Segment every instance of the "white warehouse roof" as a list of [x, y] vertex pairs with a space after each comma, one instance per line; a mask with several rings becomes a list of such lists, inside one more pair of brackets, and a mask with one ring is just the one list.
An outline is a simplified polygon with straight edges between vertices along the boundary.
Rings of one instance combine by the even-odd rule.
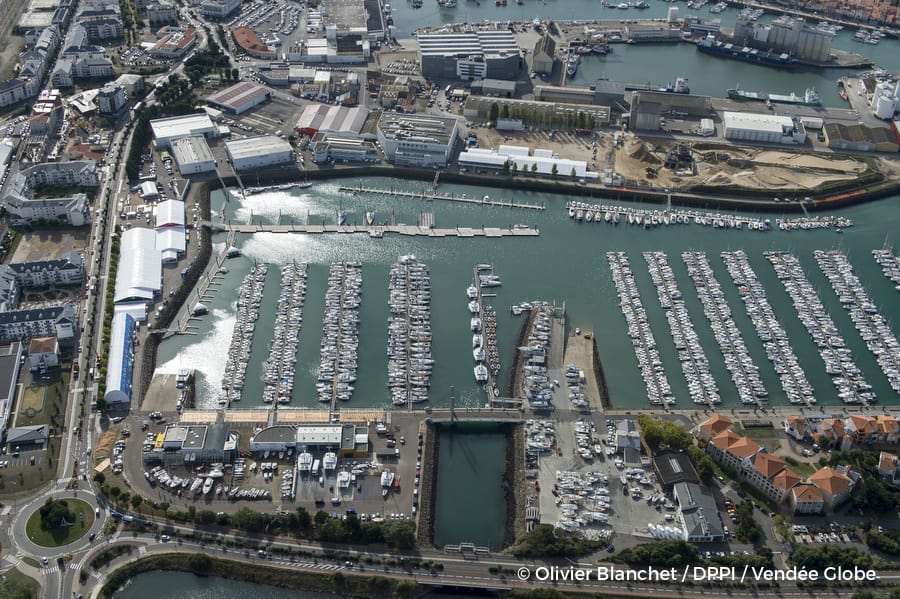
[[599, 173], [595, 171], [588, 171], [586, 161], [565, 159], [546, 155], [547, 153], [536, 149], [533, 156], [528, 156], [528, 148], [524, 148], [515, 146], [501, 146], [502, 152], [487, 149], [471, 148], [460, 153], [458, 161], [461, 166], [478, 166], [488, 168], [502, 168], [503, 164], [508, 161], [517, 165], [517, 170], [521, 172], [531, 172], [532, 165], [537, 165], [536, 173], [551, 174], [555, 165], [559, 177], [570, 177], [574, 168], [576, 177], [593, 179], [599, 177]]
[[158, 189], [154, 181], [144, 181], [140, 186], [140, 194], [142, 198], [152, 199], [158, 197]]
[[225, 144], [229, 155], [233, 163], [238, 163], [243, 160], [254, 157], [269, 155], [275, 155], [287, 152], [292, 152], [292, 147], [288, 142], [273, 135], [264, 135], [255, 137], [226, 141]]
[[794, 127], [793, 119], [789, 116], [783, 116], [772, 114], [737, 112], [725, 111], [723, 114], [723, 122], [726, 129], [736, 129], [762, 131], [781, 134], [786, 127], [791, 131]]
[[201, 112], [187, 115], [151, 120], [150, 122], [157, 144], [165, 146], [173, 139], [194, 135], [212, 135], [217, 131], [207, 112]]
[[204, 137], [200, 136], [189, 136], [172, 140], [170, 144], [172, 149], [172, 152], [181, 170], [188, 170], [187, 166], [199, 164], [215, 165], [215, 159]]
[[185, 210], [183, 201], [173, 200], [168, 200], [159, 203], [156, 208], [156, 227], [185, 226]]
[[133, 228], [123, 232], [121, 238], [119, 263], [115, 285], [115, 295], [114, 299], [115, 303], [134, 300], [152, 301], [155, 294], [161, 290], [161, 281], [162, 271], [159, 251], [156, 246], [156, 233], [153, 229], [141, 228]]
[[179, 256], [185, 252], [186, 247], [185, 226], [167, 226], [157, 230], [156, 237], [156, 248], [159, 252], [163, 262], [177, 262]]

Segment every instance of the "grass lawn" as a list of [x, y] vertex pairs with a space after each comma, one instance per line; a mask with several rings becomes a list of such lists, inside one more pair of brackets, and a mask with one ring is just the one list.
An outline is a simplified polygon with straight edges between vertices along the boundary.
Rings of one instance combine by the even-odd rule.
[[6, 571], [0, 583], [0, 596], [18, 599], [35, 598], [39, 597], [40, 584], [35, 580], [23, 574], [14, 568]]
[[94, 521], [94, 512], [90, 505], [81, 500], [73, 498], [64, 498], [70, 511], [74, 513], [73, 522], [68, 526], [55, 528], [51, 530], [42, 530], [40, 512], [38, 508], [29, 518], [26, 525], [26, 532], [30, 540], [36, 544], [46, 547], [57, 547], [69, 544], [87, 533]]
[[41, 411], [44, 406], [46, 388], [42, 387], [26, 387], [23, 392], [20, 410], [20, 412], [24, 413], [30, 410], [34, 411], [35, 413]]

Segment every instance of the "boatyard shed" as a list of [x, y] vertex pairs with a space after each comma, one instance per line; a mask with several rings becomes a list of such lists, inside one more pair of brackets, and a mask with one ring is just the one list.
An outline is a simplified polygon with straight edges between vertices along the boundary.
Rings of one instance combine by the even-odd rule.
[[358, 427], [352, 424], [343, 424], [341, 430], [341, 435], [340, 456], [343, 458], [355, 458], [364, 459], [368, 457], [369, 451], [369, 445], [368, 428], [364, 426]]
[[150, 123], [157, 148], [163, 149], [168, 148], [172, 140], [183, 137], [194, 136], [215, 137], [218, 133], [218, 129], [205, 111], [187, 115], [150, 120]]
[[666, 492], [671, 491], [676, 484], [688, 482], [698, 484], [700, 480], [692, 464], [690, 459], [686, 454], [674, 452], [666, 452], [657, 455], [653, 460], [653, 464], [656, 471], [658, 480]]
[[127, 302], [152, 302], [161, 289], [161, 282], [162, 272], [159, 252], [156, 247], [156, 233], [153, 229], [141, 228], [133, 228], [123, 232], [121, 236], [119, 265], [115, 285], [115, 295], [114, 300], [116, 304]]
[[306, 107], [294, 127], [299, 134], [311, 136], [318, 132], [328, 133], [335, 136], [356, 137], [362, 134], [369, 113], [368, 109], [361, 107], [330, 106], [326, 104], [311, 104]]
[[133, 378], [133, 345], [136, 323], [132, 315], [126, 312], [118, 312], [113, 315], [108, 358], [108, 368], [104, 398], [107, 404], [126, 403], [130, 402]]
[[538, 41], [533, 49], [531, 70], [538, 73], [545, 74], [550, 74], [553, 70], [556, 53], [556, 41], [548, 34], [544, 34]]
[[173, 140], [170, 145], [179, 170], [182, 175], [196, 174], [214, 171], [216, 167], [216, 161], [204, 137], [200, 136], [190, 136]]
[[532, 168], [536, 166], [535, 172], [547, 175], [552, 174], [555, 166], [557, 174], [561, 177], [571, 177], [574, 170], [574, 177], [595, 179], [599, 177], [599, 172], [588, 170], [586, 161], [566, 159], [547, 151], [537, 148], [531, 155], [529, 147], [502, 145], [496, 150], [477, 148], [470, 148], [460, 153], [458, 162], [461, 167], [501, 170], [506, 162], [516, 165], [516, 170], [520, 172], [532, 172]]
[[208, 103], [237, 115], [241, 114], [269, 100], [271, 96], [270, 91], [263, 86], [247, 81], [242, 81], [205, 98]]
[[799, 120], [792, 117], [773, 114], [724, 111], [722, 118], [725, 137], [731, 140], [770, 143], [804, 143], [806, 138], [805, 130]]
[[839, 123], [826, 123], [823, 128], [827, 147], [840, 150], [863, 151], [896, 152], [900, 149], [900, 141], [891, 128], [882, 126], [872, 127], [861, 124], [846, 125]]
[[293, 149], [287, 141], [273, 135], [265, 135], [235, 140], [230, 140], [225, 143], [227, 153], [235, 170], [239, 171], [253, 169], [264, 168], [292, 162], [294, 158]]

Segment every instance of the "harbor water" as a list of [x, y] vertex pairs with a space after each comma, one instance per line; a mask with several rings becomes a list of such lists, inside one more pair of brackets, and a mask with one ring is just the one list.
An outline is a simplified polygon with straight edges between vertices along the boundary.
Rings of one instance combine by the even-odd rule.
[[342, 595], [310, 592], [213, 577], [203, 577], [181, 572], [153, 572], [138, 575], [129, 581], [124, 588], [113, 595], [115, 599], [296, 599], [342, 599]]
[[[292, 406], [318, 407], [315, 389], [328, 269], [332, 261], [357, 260], [363, 264], [363, 290], [360, 310], [359, 373], [351, 401], [339, 403], [353, 408], [391, 405], [387, 376], [388, 273], [399, 255], [415, 254], [432, 272], [433, 371], [429, 406], [448, 406], [451, 386], [455, 388], [457, 405], [475, 407], [485, 404], [486, 395], [474, 378], [466, 292], [475, 263], [491, 263], [503, 286], [486, 290], [497, 294], [488, 300], [498, 311], [497, 337], [501, 358], [500, 382], [505, 381], [523, 316], [512, 316], [510, 305], [539, 299], [565, 305], [570, 326], [595, 331], [613, 406], [636, 410], [649, 407], [605, 254], [611, 250], [627, 252], [679, 408], [693, 409], [673, 342], [641, 252], [652, 249], [666, 252], [726, 407], [741, 405], [680, 253], [687, 250], [705, 251], [769, 394], [768, 405], [788, 405], [778, 379], [719, 255], [724, 250], [744, 249], [812, 384], [819, 406], [840, 405], [829, 376], [794, 307], [763, 252], [776, 249], [794, 252], [850, 347], [854, 357], [882, 404], [896, 403], [897, 398], [814, 259], [815, 249], [842, 249], [883, 315], [889, 317], [897, 307], [898, 295], [871, 255], [871, 250], [900, 242], [890, 220], [883, 217], [900, 209], [900, 197], [889, 198], [839, 211], [856, 223], [839, 234], [832, 229], [787, 232], [714, 229], [692, 224], [644, 229], [625, 224], [577, 223], [567, 216], [565, 196], [440, 184], [440, 193], [523, 201], [547, 206], [542, 213], [489, 206], [338, 193], [338, 180], [288, 192], [276, 191], [223, 202], [222, 194], [213, 194], [214, 211], [223, 211], [228, 221], [247, 222], [252, 209], [254, 222], [307, 222], [333, 222], [338, 208], [348, 211], [348, 222], [361, 222], [365, 210], [376, 210], [376, 220], [415, 223], [421, 211], [434, 211], [437, 227], [510, 227], [519, 222], [539, 227], [540, 237], [491, 239], [479, 238], [432, 238], [389, 235], [377, 240], [362, 234], [258, 234], [237, 236], [244, 256], [225, 262], [229, 270], [217, 292], [204, 301], [212, 314], [194, 322], [199, 334], [172, 337], [161, 344], [157, 367], [169, 373], [190, 365], [198, 370], [198, 406], [216, 407], [234, 320], [237, 286], [255, 260], [271, 263], [263, 306], [272, 304], [278, 293], [279, 265], [299, 260], [310, 263]], [[242, 399], [235, 409], [262, 406], [262, 365], [271, 342], [274, 310], [262, 310], [257, 325]], [[392, 179], [353, 180], [366, 186], [422, 191], [427, 183]], [[224, 249], [224, 233], [215, 237], [215, 251]], [[775, 221], [783, 214], [755, 215]]]
[[[567, 79], [567, 85], [592, 86], [600, 78], [637, 84], [664, 85], [679, 76], [687, 78], [692, 93], [725, 98], [727, 89], [735, 87], [751, 91], [786, 94], [793, 92], [802, 96], [806, 88], [817, 88], [825, 107], [849, 107], [839, 96], [836, 81], [839, 77], [859, 72], [855, 70], [802, 67], [798, 69], [782, 70], [712, 56], [699, 52], [693, 44], [620, 44], [612, 45], [613, 52], [605, 56], [588, 55], [583, 58], [576, 75]], [[649, 0], [649, 8], [645, 10], [605, 7], [597, 0], [526, 0], [521, 6], [510, 0], [507, 6], [498, 6], [492, 0], [459, 0], [457, 7], [448, 9], [427, 0], [421, 8], [415, 10], [409, 2], [392, 3], [397, 39], [409, 38], [416, 29], [444, 23], [495, 21], [531, 21], [535, 16], [545, 21], [595, 20], [665, 19], [669, 6], [678, 6], [681, 19], [690, 15], [706, 19], [721, 19], [722, 28], [732, 29], [740, 9], [729, 7], [721, 15], [708, 12], [714, 2], [699, 10], [688, 10], [685, 5]], [[854, 30], [846, 29], [838, 32], [833, 41], [834, 48], [859, 54], [886, 70], [900, 70], [900, 42], [884, 38], [877, 46], [852, 41]], [[767, 14], [759, 19], [760, 24], [771, 21], [776, 16]], [[573, 26], [570, 31], [575, 38], [581, 33], [579, 26]]]
[[438, 429], [438, 469], [434, 523], [434, 544], [439, 547], [449, 544], [470, 543], [496, 551], [502, 548], [505, 534], [506, 506], [503, 483], [505, 474], [508, 437], [497, 425], [489, 423], [458, 423], [449, 425], [440, 425]]

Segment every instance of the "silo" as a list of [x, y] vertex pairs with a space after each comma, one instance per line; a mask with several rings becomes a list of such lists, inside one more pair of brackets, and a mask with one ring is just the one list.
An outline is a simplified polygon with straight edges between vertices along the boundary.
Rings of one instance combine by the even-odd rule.
[[896, 97], [889, 92], [881, 94], [875, 107], [875, 116], [880, 119], [885, 120], [891, 120], [896, 109], [898, 101]]

